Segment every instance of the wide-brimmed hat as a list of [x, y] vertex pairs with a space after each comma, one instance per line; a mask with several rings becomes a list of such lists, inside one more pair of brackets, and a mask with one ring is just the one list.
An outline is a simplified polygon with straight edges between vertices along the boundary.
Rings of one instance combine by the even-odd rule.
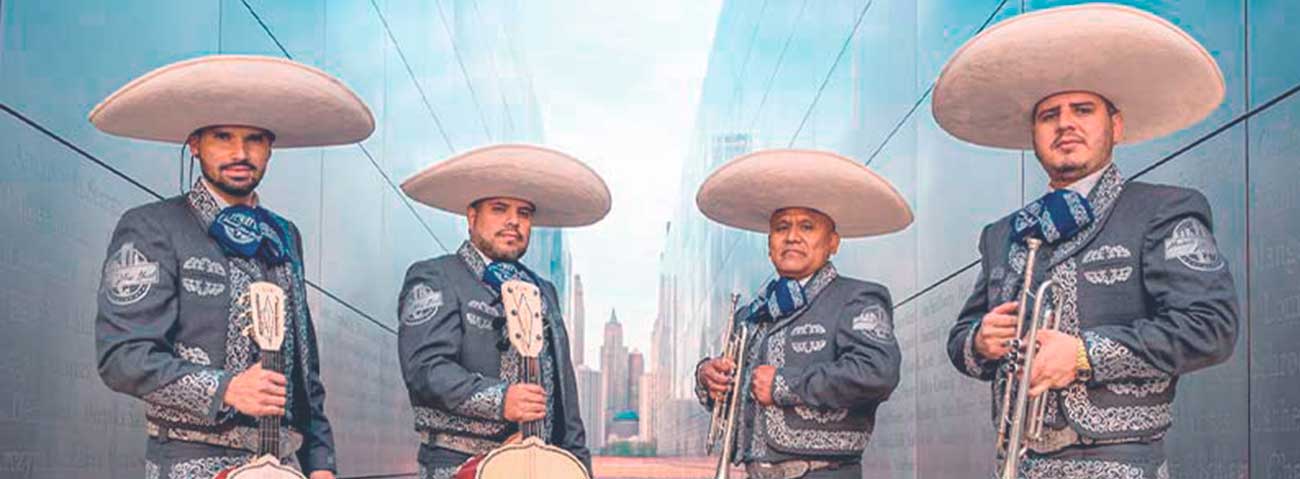
[[704, 215], [720, 224], [767, 234], [772, 213], [782, 209], [796, 207], [813, 209], [829, 216], [835, 224], [839, 235], [847, 238], [873, 236], [902, 230], [912, 222], [913, 215], [906, 201], [888, 181], [859, 162], [828, 151], [789, 149], [774, 149], [754, 152], [739, 157], [720, 167], [705, 180], [696, 195], [697, 206]]
[[1106, 98], [1122, 112], [1125, 124], [1123, 143], [1136, 143], [1170, 134], [1201, 121], [1220, 105], [1225, 95], [1224, 78], [1215, 60], [1203, 46], [1180, 28], [1153, 14], [1127, 6], [1097, 3], [1046, 9], [1018, 15], [994, 25], [968, 41], [948, 61], [934, 87], [932, 111], [939, 125], [957, 138], [980, 145], [1016, 149], [1032, 149], [1032, 115], [1037, 104], [1046, 97], [1063, 92], [1091, 92]]
[[565, 153], [539, 146], [522, 144], [501, 144], [474, 149], [428, 167], [403, 181], [401, 188], [411, 198], [421, 203], [455, 214], [464, 216], [467, 206], [480, 199], [504, 197], [531, 202], [535, 208], [532, 219], [533, 226], [556, 227], [569, 227], [589, 225], [600, 220], [609, 212], [611, 205], [610, 192], [601, 177], [584, 163]]
[[339, 80], [321, 70], [283, 58], [245, 55], [212, 55], [177, 62], [154, 70], [130, 82], [107, 97], [90, 112], [89, 119], [97, 128], [109, 134], [139, 139], [183, 143], [196, 130], [210, 126], [225, 125], [263, 128], [275, 135], [275, 148], [309, 147], [354, 143], [367, 138], [376, 126], [369, 109], [357, 95]]

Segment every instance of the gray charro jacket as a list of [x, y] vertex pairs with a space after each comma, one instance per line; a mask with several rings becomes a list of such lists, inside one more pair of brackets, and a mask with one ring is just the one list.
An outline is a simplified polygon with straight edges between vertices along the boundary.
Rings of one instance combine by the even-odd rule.
[[[415, 263], [408, 270], [399, 299], [399, 359], [415, 416], [415, 427], [431, 445], [472, 455], [491, 451], [518, 428], [503, 417], [506, 387], [519, 381], [520, 356], [512, 345], [502, 351], [497, 344], [504, 344], [504, 321], [497, 294], [481, 278], [486, 264], [467, 241], [455, 253]], [[590, 454], [585, 446], [585, 434], [579, 410], [576, 380], [556, 290], [550, 282], [537, 278], [543, 291], [545, 327], [549, 334], [539, 361], [548, 400], [544, 432], [547, 442], [570, 451], [590, 468]]]
[[[1238, 328], [1237, 298], [1232, 276], [1213, 239], [1210, 207], [1203, 196], [1192, 189], [1125, 181], [1112, 165], [1088, 195], [1097, 219], [1072, 239], [1039, 253], [1036, 281], [1051, 277], [1061, 298], [1061, 330], [1082, 338], [1094, 372], [1093, 378], [1050, 393], [1047, 438], [1030, 447], [1044, 454], [1068, 446], [1154, 441], [1170, 428], [1176, 384], [1179, 376], [1226, 360], [1233, 351]], [[1003, 379], [999, 362], [984, 361], [975, 354], [972, 341], [983, 315], [996, 305], [1017, 298], [1026, 256], [1024, 245], [1009, 243], [1010, 220], [1008, 216], [986, 227], [980, 239], [981, 267], [973, 292], [950, 331], [947, 348], [954, 366], [964, 374], [999, 385]], [[995, 412], [1001, 399], [994, 393]]]
[[[759, 406], [745, 391], [735, 462], [774, 462], [795, 458], [820, 458], [853, 462], [862, 454], [873, 429], [876, 410], [891, 394], [899, 381], [901, 354], [893, 332], [891, 299], [888, 290], [881, 285], [841, 276], [829, 262], [806, 283], [807, 306], [782, 320], [758, 322], [747, 347], [747, 362], [741, 383], [749, 385], [754, 367], [766, 364], [778, 368], [773, 383], [774, 406]], [[697, 383], [697, 394], [705, 407], [711, 407], [711, 402]], [[743, 321], [748, 308], [741, 308], [732, 321]]]
[[251, 281], [272, 281], [284, 289], [288, 298], [286, 339], [283, 347], [289, 404], [281, 435], [282, 452], [295, 455], [305, 471], [336, 470], [332, 430], [324, 412], [324, 389], [319, 376], [319, 359], [314, 327], [307, 307], [300, 236], [294, 224], [276, 215], [293, 253], [290, 262], [271, 268], [258, 261], [227, 257], [206, 231], [221, 208], [202, 184], [196, 184], [188, 194], [127, 210], [113, 233], [100, 287], [95, 328], [99, 374], [109, 388], [147, 401], [147, 430], [151, 436], [256, 451], [258, 443], [257, 421], [224, 404], [222, 399], [232, 377], [258, 362], [257, 347], [243, 331], [251, 323], [237, 299], [246, 292]]

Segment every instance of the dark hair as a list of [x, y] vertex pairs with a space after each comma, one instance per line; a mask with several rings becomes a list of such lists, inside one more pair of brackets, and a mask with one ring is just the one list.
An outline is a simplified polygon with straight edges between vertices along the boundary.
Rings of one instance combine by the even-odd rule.
[[[1080, 92], [1092, 94], [1101, 99], [1106, 109], [1109, 116], [1113, 116], [1119, 113], [1120, 111], [1110, 99], [1105, 96], [1098, 93], [1087, 91], [1080, 91]], [[1031, 124], [1036, 119], [1039, 106], [1041, 105], [1044, 100], [1062, 93], [1070, 93], [1068, 92], [1059, 92], [1045, 97], [1034, 104], [1030, 114]]]
[[[220, 125], [211, 125], [209, 126], [201, 127], [195, 130], [187, 137], [187, 141], [200, 137], [209, 129]], [[250, 127], [253, 128], [257, 128], [263, 131], [269, 138], [271, 144], [275, 143], [276, 137], [275, 133], [267, 129], [259, 127]]]

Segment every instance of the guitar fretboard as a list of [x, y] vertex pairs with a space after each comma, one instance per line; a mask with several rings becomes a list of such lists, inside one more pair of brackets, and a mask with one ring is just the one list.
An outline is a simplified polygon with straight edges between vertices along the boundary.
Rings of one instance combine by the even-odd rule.
[[[277, 415], [259, 417], [259, 455], [270, 455], [276, 458], [280, 457], [279, 447], [280, 443], [280, 431], [282, 416]], [[283, 371], [283, 357], [279, 351], [261, 350], [261, 365], [265, 370], [279, 373]]]

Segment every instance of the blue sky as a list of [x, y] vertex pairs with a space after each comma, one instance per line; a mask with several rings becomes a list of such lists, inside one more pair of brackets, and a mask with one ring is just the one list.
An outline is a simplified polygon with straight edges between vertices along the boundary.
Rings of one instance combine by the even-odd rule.
[[625, 343], [648, 354], [652, 322], [657, 310], [658, 258], [663, 247], [664, 227], [676, 204], [681, 170], [712, 43], [721, 0], [673, 0], [650, 2], [560, 0], [544, 2], [522, 2], [526, 21], [521, 34], [546, 130], [547, 143], [577, 155], [603, 176], [613, 193], [612, 213], [599, 224], [570, 231], [574, 271], [582, 275], [586, 294], [586, 362], [597, 363], [602, 327], [614, 307], [624, 325]]

